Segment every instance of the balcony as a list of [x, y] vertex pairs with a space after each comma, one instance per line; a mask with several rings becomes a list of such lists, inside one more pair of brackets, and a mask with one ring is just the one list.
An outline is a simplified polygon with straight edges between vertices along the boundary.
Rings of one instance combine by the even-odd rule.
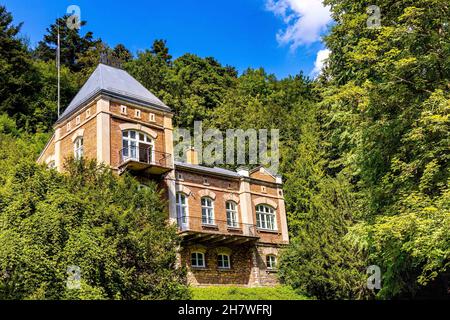
[[168, 153], [156, 151], [151, 147], [135, 147], [122, 148], [119, 152], [119, 163], [118, 167], [120, 175], [123, 171], [142, 172], [158, 175], [163, 174], [173, 169], [172, 158], [170, 154]]
[[255, 242], [259, 239], [255, 225], [242, 223], [230, 223], [229, 221], [219, 220], [206, 221], [204, 218], [188, 216], [185, 216], [178, 218], [178, 231], [184, 242], [204, 243], [221, 245], [230, 244], [239, 244]]

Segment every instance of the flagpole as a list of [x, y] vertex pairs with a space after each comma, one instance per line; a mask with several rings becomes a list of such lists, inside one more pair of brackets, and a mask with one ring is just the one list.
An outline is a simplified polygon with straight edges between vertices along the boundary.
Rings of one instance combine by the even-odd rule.
[[60, 42], [59, 23], [58, 26], [57, 45], [57, 70], [58, 74], [57, 79], [58, 77], [57, 91], [57, 95], [58, 95], [57, 99], [58, 117], [59, 119], [60, 115]]

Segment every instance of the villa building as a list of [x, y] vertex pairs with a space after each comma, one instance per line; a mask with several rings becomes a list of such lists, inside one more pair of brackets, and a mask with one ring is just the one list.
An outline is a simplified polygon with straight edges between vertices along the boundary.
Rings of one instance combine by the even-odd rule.
[[174, 156], [172, 117], [172, 110], [123, 70], [102, 64], [99, 65], [54, 125], [54, 134], [39, 157], [39, 161], [62, 172], [65, 159], [69, 157], [94, 159], [109, 166], [119, 175], [128, 172], [134, 176], [144, 185], [150, 180], [155, 181], [166, 191], [168, 219], [177, 224], [182, 243], [179, 253], [179, 263], [187, 267], [190, 284], [199, 286], [216, 285], [269, 286], [277, 283], [276, 268], [279, 250], [289, 242], [281, 178], [260, 167], [250, 170], [232, 171], [215, 167], [200, 166], [195, 149], [186, 150], [186, 162], [174, 162]]

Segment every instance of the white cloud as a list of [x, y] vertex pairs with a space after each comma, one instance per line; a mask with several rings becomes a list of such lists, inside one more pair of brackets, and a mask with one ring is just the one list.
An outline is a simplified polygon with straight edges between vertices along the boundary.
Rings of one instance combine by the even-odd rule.
[[311, 73], [314, 76], [316, 76], [320, 74], [326, 62], [326, 60], [329, 56], [331, 52], [329, 49], [323, 49], [318, 51], [314, 65], [314, 68]]
[[327, 25], [332, 22], [329, 7], [322, 4], [322, 0], [266, 0], [266, 8], [271, 11], [276, 15], [281, 17], [286, 25], [285, 30], [280, 30], [277, 35], [277, 39], [280, 44], [289, 45], [291, 50], [295, 50], [301, 45], [307, 45], [319, 41], [322, 33], [326, 30]]

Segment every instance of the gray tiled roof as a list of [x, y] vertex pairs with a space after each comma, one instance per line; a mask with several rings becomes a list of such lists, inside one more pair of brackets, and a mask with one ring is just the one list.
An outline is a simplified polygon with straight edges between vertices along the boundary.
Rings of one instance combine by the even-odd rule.
[[208, 167], [181, 162], [179, 162], [175, 161], [175, 166], [176, 166], [187, 169], [192, 169], [197, 171], [201, 171], [206, 173], [215, 174], [233, 177], [235, 178], [239, 178], [241, 177], [237, 172], [221, 168], [215, 167]]
[[145, 106], [154, 107], [166, 111], [170, 111], [170, 108], [166, 105], [129, 74], [123, 70], [102, 64], [99, 64], [98, 66], [62, 114], [58, 120], [60, 122], [76, 111], [86, 103], [99, 94], [106, 94]]

